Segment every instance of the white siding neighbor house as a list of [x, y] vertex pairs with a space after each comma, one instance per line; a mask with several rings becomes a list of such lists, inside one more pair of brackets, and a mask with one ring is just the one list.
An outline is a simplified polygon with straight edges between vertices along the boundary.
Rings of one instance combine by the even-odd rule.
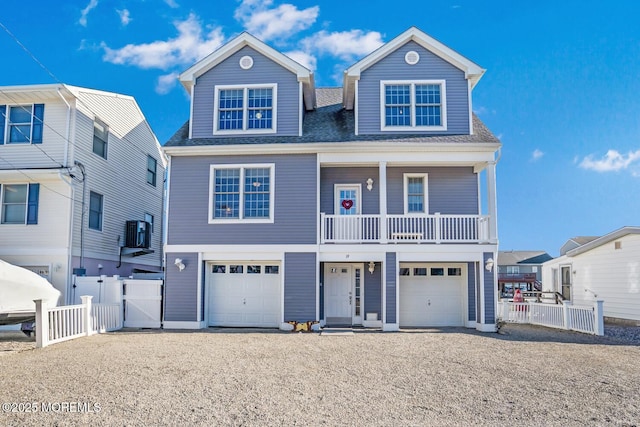
[[544, 263], [542, 269], [544, 290], [562, 293], [563, 297], [578, 305], [590, 305], [597, 300], [604, 300], [604, 318], [626, 320], [640, 323], [640, 227], [631, 227], [627, 226], [568, 250], [564, 255]]
[[33, 270], [45, 277], [62, 292], [61, 303], [74, 301], [72, 275], [130, 275], [134, 270], [159, 271], [162, 266], [161, 238], [164, 191], [163, 181], [165, 161], [158, 142], [134, 98], [125, 95], [59, 84], [0, 87], [0, 259]]

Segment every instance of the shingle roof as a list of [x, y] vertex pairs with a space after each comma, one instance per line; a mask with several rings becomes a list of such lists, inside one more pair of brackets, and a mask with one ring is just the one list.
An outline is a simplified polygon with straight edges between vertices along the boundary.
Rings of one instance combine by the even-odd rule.
[[267, 144], [321, 143], [393, 141], [402, 142], [423, 143], [496, 143], [500, 142], [474, 113], [473, 117], [474, 135], [435, 135], [413, 134], [355, 135], [355, 123], [353, 110], [345, 110], [341, 103], [341, 88], [322, 88], [316, 90], [317, 105], [323, 105], [305, 114], [303, 122], [303, 136], [280, 136], [276, 135], [268, 136], [261, 135], [201, 138], [195, 138], [189, 139], [188, 134], [189, 123], [187, 122], [166, 142], [165, 147], [194, 146], [221, 146], [232, 145]]
[[553, 258], [544, 251], [499, 251], [498, 256], [498, 265], [504, 266], [522, 264], [541, 264]]

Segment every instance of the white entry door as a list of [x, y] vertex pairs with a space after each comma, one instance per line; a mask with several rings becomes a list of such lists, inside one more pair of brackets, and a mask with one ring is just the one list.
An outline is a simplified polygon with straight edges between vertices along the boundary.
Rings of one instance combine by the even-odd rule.
[[361, 240], [362, 233], [361, 204], [361, 190], [360, 185], [355, 185], [335, 184], [335, 204], [334, 211], [337, 216], [334, 227], [336, 240], [349, 241], [356, 241]]
[[353, 300], [352, 289], [352, 266], [348, 265], [332, 264], [327, 264], [325, 271], [324, 281], [325, 291], [325, 316], [329, 323], [329, 318], [333, 319], [337, 322], [344, 322], [351, 323], [353, 310], [352, 309]]

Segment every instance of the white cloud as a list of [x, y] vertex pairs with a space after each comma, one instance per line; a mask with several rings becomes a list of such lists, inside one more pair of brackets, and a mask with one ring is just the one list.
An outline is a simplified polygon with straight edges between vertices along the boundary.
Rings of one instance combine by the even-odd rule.
[[365, 32], [361, 30], [355, 29], [349, 31], [328, 33], [330, 32], [323, 30], [310, 37], [304, 39], [300, 42], [310, 51], [314, 50], [320, 53], [326, 53], [340, 58], [347, 61], [353, 60], [356, 57], [364, 56], [372, 52], [383, 44], [382, 35], [378, 32], [373, 31], [369, 32]]
[[159, 77], [155, 89], [156, 93], [163, 95], [168, 93], [177, 85], [179, 73], [173, 72]]
[[534, 151], [533, 151], [531, 160], [535, 162], [536, 161], [543, 157], [545, 153], [540, 150], [536, 148]]
[[319, 6], [315, 6], [300, 10], [295, 5], [289, 4], [283, 4], [275, 8], [269, 8], [273, 5], [273, 0], [243, 0], [236, 10], [234, 15], [237, 20], [242, 23], [245, 29], [254, 36], [264, 41], [285, 37], [308, 28], [315, 22], [319, 13]]
[[287, 52], [284, 54], [286, 55], [295, 61], [311, 70], [311, 71], [315, 71], [317, 62], [317, 59], [312, 55], [300, 50], [293, 51]]
[[78, 23], [84, 27], [88, 26], [87, 25], [87, 17], [90, 11], [95, 8], [98, 4], [98, 0], [90, 0], [89, 4], [81, 11], [81, 16], [79, 20]]
[[174, 8], [174, 9], [179, 7], [178, 3], [174, 0], [164, 0], [167, 5], [172, 8]]
[[[607, 151], [605, 156], [600, 159], [596, 160], [593, 159], [593, 155], [586, 156], [579, 164], [581, 168], [598, 172], [603, 172], [618, 171], [626, 169], [634, 163], [640, 160], [640, 150], [630, 152], [624, 155], [615, 150], [611, 149]], [[637, 171], [633, 171], [633, 175], [636, 176]]]
[[130, 13], [129, 10], [125, 9], [121, 10], [115, 9], [118, 14], [120, 18], [121, 24], [124, 26], [128, 25], [131, 21]]
[[151, 68], [167, 69], [177, 65], [190, 65], [209, 54], [224, 43], [224, 38], [221, 28], [217, 27], [204, 34], [203, 28], [196, 15], [192, 13], [186, 20], [173, 22], [178, 31], [178, 37], [164, 41], [157, 41], [135, 45], [130, 44], [118, 49], [111, 49], [103, 41], [102, 46], [105, 53], [103, 57], [104, 61], [116, 64], [131, 65], [146, 69]]

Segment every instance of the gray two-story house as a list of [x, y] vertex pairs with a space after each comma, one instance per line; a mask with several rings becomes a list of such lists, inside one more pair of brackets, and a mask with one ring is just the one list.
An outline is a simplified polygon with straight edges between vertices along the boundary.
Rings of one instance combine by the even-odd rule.
[[342, 88], [315, 88], [313, 72], [245, 32], [180, 74], [180, 80], [191, 96], [190, 120], [163, 146], [169, 161], [164, 328], [202, 328], [210, 326], [285, 327], [288, 322], [318, 322], [323, 325], [359, 325], [393, 331], [403, 327], [463, 326], [484, 331], [495, 331], [497, 237], [495, 168], [500, 142], [472, 112], [472, 91], [486, 70], [413, 27], [345, 70]]

